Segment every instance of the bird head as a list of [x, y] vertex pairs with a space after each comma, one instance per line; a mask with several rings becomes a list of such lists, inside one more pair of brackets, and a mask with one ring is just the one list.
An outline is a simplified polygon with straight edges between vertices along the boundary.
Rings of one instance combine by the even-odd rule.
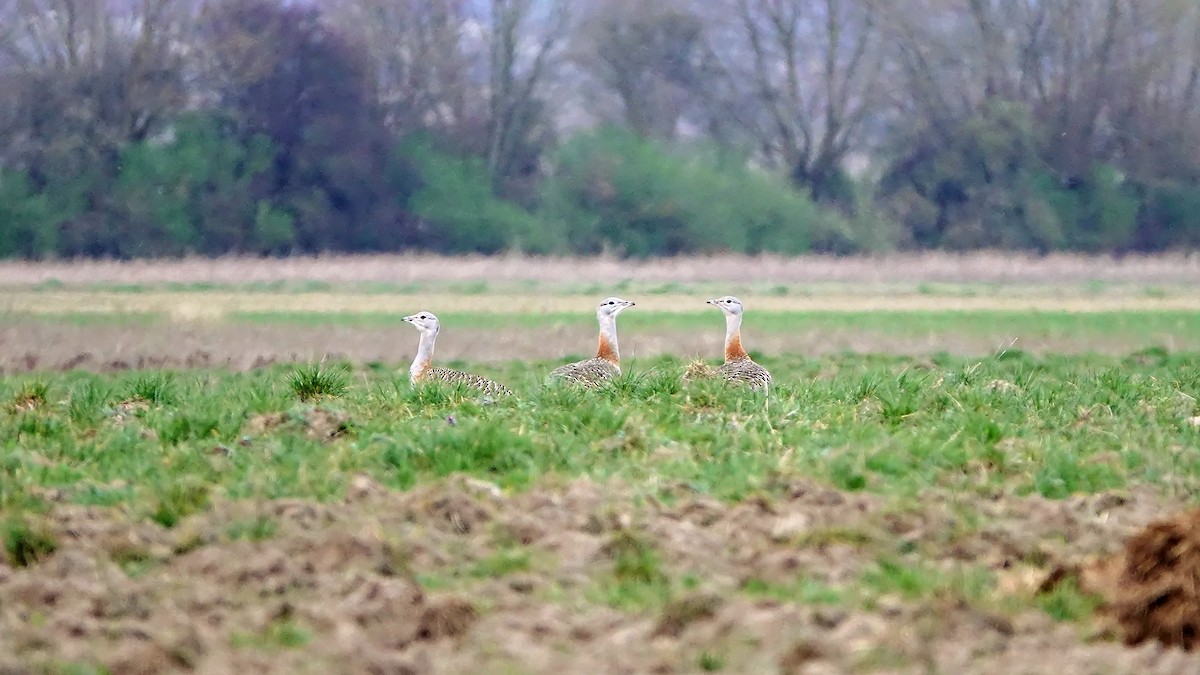
[[617, 297], [610, 297], [600, 302], [597, 308], [597, 317], [602, 318], [607, 317], [614, 318], [623, 310], [628, 307], [636, 305], [633, 301], [624, 300]]
[[733, 296], [724, 296], [722, 297], [706, 301], [707, 303], [715, 306], [723, 311], [726, 315], [741, 315], [744, 309], [741, 301], [737, 298]]
[[422, 311], [415, 314], [404, 317], [403, 320], [412, 324], [423, 334], [428, 333], [436, 334], [440, 329], [440, 324], [438, 318], [430, 312], [426, 311]]

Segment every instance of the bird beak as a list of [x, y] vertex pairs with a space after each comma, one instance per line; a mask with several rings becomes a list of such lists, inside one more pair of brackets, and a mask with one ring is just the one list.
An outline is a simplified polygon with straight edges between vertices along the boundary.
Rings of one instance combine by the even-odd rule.
[[411, 315], [403, 317], [403, 321], [411, 323], [415, 323], [416, 315]]
[[717, 303], [716, 300], [705, 300], [706, 304], [714, 305], [714, 307]]
[[636, 303], [632, 301], [626, 301], [626, 306], [634, 306]]

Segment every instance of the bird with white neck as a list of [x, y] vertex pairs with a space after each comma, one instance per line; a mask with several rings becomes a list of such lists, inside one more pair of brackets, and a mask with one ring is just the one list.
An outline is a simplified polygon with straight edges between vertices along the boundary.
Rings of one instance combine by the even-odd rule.
[[609, 297], [599, 303], [596, 314], [599, 325], [598, 347], [595, 357], [557, 367], [550, 374], [550, 378], [564, 380], [585, 386], [593, 387], [620, 375], [620, 360], [616, 324], [617, 316], [625, 309], [635, 305], [634, 302], [615, 297]]
[[733, 296], [724, 296], [706, 302], [722, 310], [726, 320], [726, 331], [724, 349], [724, 363], [716, 370], [726, 381], [748, 385], [755, 389], [761, 388], [767, 390], [772, 381], [770, 373], [763, 367], [752, 360], [742, 345], [741, 329], [744, 311], [744, 306], [740, 299]]
[[415, 386], [427, 382], [436, 381], [452, 384], [461, 384], [490, 395], [511, 395], [512, 391], [503, 385], [484, 377], [447, 368], [433, 367], [432, 362], [436, 340], [441, 328], [440, 322], [435, 315], [427, 311], [423, 311], [402, 318], [421, 332], [417, 353], [410, 367], [410, 383]]

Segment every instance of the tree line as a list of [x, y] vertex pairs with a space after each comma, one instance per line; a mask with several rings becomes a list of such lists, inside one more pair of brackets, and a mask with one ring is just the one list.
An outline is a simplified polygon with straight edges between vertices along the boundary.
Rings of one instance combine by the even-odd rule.
[[611, 253], [640, 256], [720, 251], [857, 252], [915, 248], [1124, 251], [1195, 247], [1200, 239], [1200, 5], [1189, 0], [363, 0], [0, 0], [0, 240], [0, 257], [275, 254], [328, 251]]

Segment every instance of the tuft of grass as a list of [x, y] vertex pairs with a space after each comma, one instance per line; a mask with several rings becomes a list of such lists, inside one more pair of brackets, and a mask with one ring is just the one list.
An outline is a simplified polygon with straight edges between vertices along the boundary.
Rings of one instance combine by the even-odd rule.
[[653, 544], [642, 535], [627, 529], [621, 529], [614, 534], [602, 549], [612, 560], [611, 578], [600, 583], [601, 600], [613, 607], [625, 611], [637, 611], [663, 606], [671, 600], [673, 593], [669, 577], [663, 569], [661, 559]]
[[1100, 597], [1085, 593], [1080, 590], [1076, 579], [1070, 578], [1054, 585], [1051, 590], [1038, 594], [1035, 598], [1035, 603], [1039, 608], [1056, 621], [1061, 622], [1073, 622], [1086, 620], [1093, 616], [1103, 602]]
[[719, 672], [725, 668], [725, 660], [720, 656], [709, 651], [705, 651], [701, 653], [698, 661], [698, 665], [703, 672]]
[[170, 405], [176, 401], [177, 393], [174, 375], [168, 372], [148, 372], [137, 375], [126, 383], [126, 394], [128, 399], [141, 401], [154, 406]]
[[349, 388], [350, 373], [348, 368], [344, 367], [326, 368], [322, 363], [314, 363], [297, 367], [292, 373], [288, 381], [290, 389], [297, 397], [306, 402], [324, 398], [337, 398], [346, 394]]
[[752, 597], [764, 597], [789, 602], [795, 602], [806, 605], [838, 605], [847, 601], [848, 592], [808, 577], [799, 576], [789, 584], [772, 583], [758, 578], [752, 578], [745, 581], [740, 591]]
[[894, 559], [885, 558], [878, 561], [875, 566], [865, 571], [862, 578], [863, 584], [879, 594], [896, 593], [908, 599], [916, 599], [930, 595], [941, 586], [942, 580], [937, 572], [919, 565], [910, 564]]
[[122, 543], [109, 550], [109, 557], [131, 578], [136, 578], [142, 576], [154, 566], [155, 560], [146, 546], [131, 543]]
[[623, 529], [614, 534], [605, 547], [605, 552], [614, 560], [613, 575], [618, 581], [650, 584], [663, 581], [667, 577], [662, 570], [659, 556], [652, 543], [637, 533]]
[[230, 640], [231, 646], [238, 649], [254, 648], [259, 649], [292, 649], [306, 646], [312, 639], [312, 633], [302, 625], [293, 619], [286, 617], [281, 617], [271, 622], [260, 634], [235, 633], [231, 635]]
[[73, 384], [69, 390], [67, 402], [67, 415], [71, 422], [79, 426], [90, 427], [103, 417], [105, 404], [109, 394], [109, 389], [96, 380], [90, 379]]
[[187, 516], [207, 508], [209, 501], [209, 486], [196, 480], [172, 483], [166, 486], [157, 497], [149, 515], [152, 520], [166, 528], [172, 528]]
[[52, 534], [39, 525], [33, 524], [24, 518], [16, 517], [5, 521], [0, 527], [0, 536], [3, 540], [4, 550], [10, 563], [17, 567], [29, 567], [57, 550], [57, 543]]
[[278, 525], [276, 521], [266, 516], [259, 516], [250, 519], [233, 521], [226, 528], [225, 533], [228, 538], [234, 540], [262, 541], [272, 538], [277, 531]]
[[833, 484], [840, 489], [848, 491], [860, 491], [868, 487], [868, 478], [859, 465], [859, 459], [846, 453], [836, 458], [829, 465], [829, 476]]
[[312, 638], [311, 632], [293, 620], [278, 620], [269, 626], [265, 634], [266, 639], [271, 643], [283, 648], [294, 648], [301, 647], [309, 643]]
[[25, 412], [34, 410], [44, 406], [48, 399], [49, 391], [49, 386], [44, 380], [31, 380], [22, 384], [9, 403], [9, 408], [14, 412]]
[[531, 567], [532, 556], [529, 551], [509, 548], [505, 548], [497, 551], [480, 560], [471, 567], [468, 575], [478, 578], [498, 578], [519, 572], [528, 571]]
[[855, 547], [861, 547], [866, 546], [876, 541], [876, 535], [862, 529], [834, 526], [807, 529], [795, 539], [793, 544], [799, 548], [807, 548], [811, 547], [818, 548], [838, 544], [843, 544]]
[[27, 439], [39, 438], [48, 441], [63, 438], [66, 432], [66, 427], [60, 418], [39, 412], [27, 412], [20, 417], [16, 424], [15, 437], [22, 440]]
[[994, 585], [994, 577], [988, 570], [965, 566], [949, 571], [937, 569], [918, 560], [911, 562], [904, 558], [885, 556], [863, 572], [859, 587], [868, 591], [868, 596], [895, 594], [909, 600], [927, 600], [937, 597], [949, 597], [980, 604], [988, 597]]

